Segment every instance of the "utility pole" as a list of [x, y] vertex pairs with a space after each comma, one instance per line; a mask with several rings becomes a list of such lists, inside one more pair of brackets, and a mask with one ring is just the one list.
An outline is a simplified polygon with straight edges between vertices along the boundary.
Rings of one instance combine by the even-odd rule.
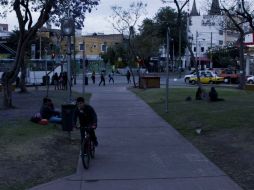
[[[213, 68], [212, 55], [212, 53], [210, 55], [210, 68]], [[211, 33], [211, 41], [210, 48], [210, 52], [212, 52], [212, 39], [213, 41], [212, 31]]]
[[196, 31], [196, 64], [197, 62], [196, 72], [198, 72], [198, 52], [197, 54], [198, 50], [198, 31]]
[[83, 38], [83, 63], [82, 61], [83, 67], [83, 77], [82, 92], [84, 98], [85, 96], [85, 81], [86, 77], [85, 79], [86, 75], [86, 71], [85, 58], [85, 43]]
[[42, 55], [41, 56], [42, 51], [41, 53], [42, 49], [41, 51], [42, 46], [41, 37], [41, 30], [39, 30], [40, 38], [40, 46], [39, 44], [40, 48], [40, 56], [39, 54], [40, 58], [39, 58], [41, 61], [41, 57]]
[[168, 86], [169, 88], [169, 53], [170, 37], [170, 29], [168, 26], [167, 31], [167, 58], [166, 71], [167, 75], [166, 80], [166, 107], [165, 112], [168, 113], [168, 103], [169, 91]]

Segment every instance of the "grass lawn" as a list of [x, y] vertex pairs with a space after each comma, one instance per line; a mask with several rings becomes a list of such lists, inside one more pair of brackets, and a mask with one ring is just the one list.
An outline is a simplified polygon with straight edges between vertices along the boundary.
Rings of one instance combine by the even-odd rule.
[[[166, 90], [165, 89], [148, 89], [144, 90], [138, 89], [133, 89], [134, 92], [146, 102], [162, 117], [175, 128], [199, 149], [210, 159], [222, 169], [240, 185], [245, 189], [254, 189], [254, 166], [253, 162], [254, 150], [254, 140], [253, 136], [254, 132], [254, 91], [244, 91], [235, 89], [223, 88], [216, 88], [220, 98], [226, 99], [224, 101], [212, 102], [201, 100], [195, 100], [195, 96], [196, 88], [169, 88], [169, 112], [165, 114], [165, 102]], [[202, 132], [199, 136], [196, 132], [195, 128], [202, 128]], [[184, 101], [189, 96], [193, 97], [191, 101]], [[207, 93], [209, 90], [207, 87], [206, 89]]]
[[[216, 89], [220, 97], [224, 98], [226, 100], [220, 102], [198, 101], [195, 100], [195, 94], [196, 88], [169, 88], [169, 112], [165, 114], [165, 89], [134, 90], [134, 92], [144, 100], [158, 113], [166, 120], [171, 124], [183, 134], [189, 136], [194, 135], [194, 129], [201, 126], [204, 131], [211, 131], [226, 128], [237, 128], [252, 127], [254, 122], [254, 92], [247, 91], [243, 91], [232, 89], [224, 89], [218, 88]], [[187, 96], [192, 96], [192, 101], [184, 101]], [[207, 92], [210, 89], [206, 89]]]
[[[79, 131], [71, 132], [75, 141], [71, 143], [66, 132], [63, 132], [61, 126], [50, 124], [45, 126], [36, 124], [29, 121], [30, 117], [35, 113], [39, 111], [42, 101], [42, 99], [45, 95], [45, 90], [30, 90], [28, 94], [20, 94], [16, 92], [13, 95], [14, 104], [17, 108], [10, 110], [0, 110], [1, 125], [0, 126], [0, 190], [21, 190], [62, 177], [73, 174], [76, 170], [79, 152]], [[68, 96], [67, 91], [50, 91], [49, 96], [53, 101], [56, 108], [61, 108], [61, 104], [65, 103]], [[91, 95], [87, 94], [86, 98], [88, 101]], [[80, 94], [74, 93], [74, 97], [80, 96]]]

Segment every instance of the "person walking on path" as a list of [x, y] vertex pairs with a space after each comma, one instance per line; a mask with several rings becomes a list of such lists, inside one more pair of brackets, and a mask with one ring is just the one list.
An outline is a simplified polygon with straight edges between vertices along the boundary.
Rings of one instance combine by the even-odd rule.
[[54, 89], [57, 90], [59, 90], [59, 77], [57, 72], [53, 75], [52, 79], [53, 78], [52, 80], [54, 85]]
[[63, 90], [67, 90], [68, 83], [68, 79], [67, 72], [64, 72], [63, 75]]
[[94, 85], [95, 83], [95, 71], [93, 71], [92, 74], [91, 78], [93, 82]]
[[131, 74], [129, 70], [128, 70], [126, 75], [127, 79], [127, 82], [128, 84], [131, 83], [130, 76], [131, 78]]
[[102, 82], [104, 87], [105, 85], [105, 77], [103, 72], [101, 72], [100, 81], [99, 86], [100, 86]]
[[109, 85], [112, 80], [113, 85], [114, 83], [114, 78], [113, 77], [114, 73], [113, 72], [109, 73], [108, 78], [109, 76]]

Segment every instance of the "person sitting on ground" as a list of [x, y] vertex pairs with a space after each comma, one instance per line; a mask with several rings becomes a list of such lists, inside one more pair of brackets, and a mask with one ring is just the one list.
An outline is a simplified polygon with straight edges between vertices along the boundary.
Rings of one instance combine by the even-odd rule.
[[[76, 104], [77, 106], [74, 112], [73, 122], [73, 126], [76, 126], [77, 118], [79, 118], [80, 128], [81, 140], [81, 144], [84, 138], [84, 137], [86, 129], [89, 134], [90, 134], [92, 142], [93, 142], [96, 147], [98, 144], [97, 138], [95, 132], [96, 127], [97, 129], [97, 116], [95, 111], [94, 111], [93, 107], [87, 104], [85, 104], [85, 99], [82, 97], [78, 97], [76, 101]], [[92, 129], [87, 130], [87, 129], [88, 127]]]
[[196, 100], [202, 100], [202, 91], [201, 87], [198, 87], [198, 88], [196, 92]]
[[56, 111], [54, 108], [54, 106], [52, 100], [46, 97], [44, 98], [43, 99], [43, 103], [40, 110], [41, 118], [43, 119], [47, 119], [49, 122], [54, 123], [60, 123], [62, 122], [62, 118], [60, 116], [60, 112]]
[[207, 94], [204, 89], [203, 89], [200, 87], [199, 86], [196, 92], [196, 100], [206, 100], [207, 98]]
[[210, 101], [222, 101], [225, 99], [218, 98], [218, 94], [216, 90], [215, 91], [215, 87], [211, 87], [211, 89], [209, 93], [209, 97]]

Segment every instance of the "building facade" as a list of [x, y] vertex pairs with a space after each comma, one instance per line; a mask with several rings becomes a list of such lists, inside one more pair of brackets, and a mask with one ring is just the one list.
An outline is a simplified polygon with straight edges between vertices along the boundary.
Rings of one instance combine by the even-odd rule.
[[[90, 35], [82, 36], [77, 36], [75, 39], [75, 45], [76, 59], [83, 59], [83, 57], [86, 59], [96, 61], [102, 60], [100, 55], [106, 52], [108, 48], [117, 44], [119, 44], [123, 42], [123, 35], [121, 34], [111, 34], [107, 35], [103, 34], [94, 34]], [[74, 43], [72, 42], [73, 45], [71, 46], [74, 46]]]
[[10, 36], [11, 32], [9, 32], [8, 28], [8, 24], [1, 24], [0, 22], [0, 41], [4, 41]]
[[[224, 27], [226, 19], [226, 16], [222, 15], [220, 11], [219, 0], [213, 0], [211, 6], [210, 10], [209, 10], [207, 15], [200, 15], [197, 10], [196, 1], [194, 0], [193, 3], [192, 9], [189, 15], [188, 30], [188, 38], [191, 39], [192, 49], [194, 53], [196, 59], [200, 67], [213, 68], [213, 64], [211, 60], [206, 55], [213, 49], [219, 48], [227, 46], [236, 42], [239, 36], [239, 34], [231, 31], [227, 31]], [[189, 55], [189, 51], [187, 54]]]

